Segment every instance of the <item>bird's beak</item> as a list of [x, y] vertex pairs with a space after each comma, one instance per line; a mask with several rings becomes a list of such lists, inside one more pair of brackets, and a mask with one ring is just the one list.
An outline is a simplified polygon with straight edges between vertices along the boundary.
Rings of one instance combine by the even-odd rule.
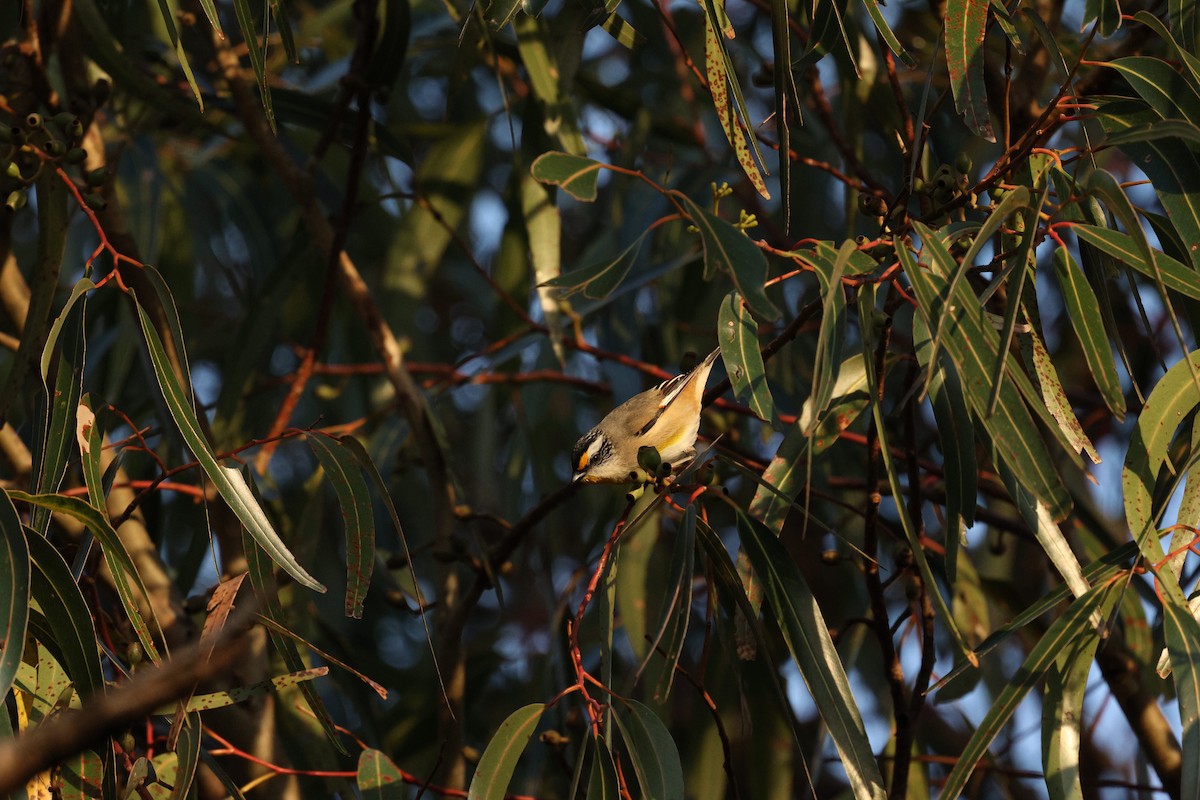
[[583, 477], [585, 473], [581, 471], [575, 473], [572, 479], [572, 483], [578, 483]]

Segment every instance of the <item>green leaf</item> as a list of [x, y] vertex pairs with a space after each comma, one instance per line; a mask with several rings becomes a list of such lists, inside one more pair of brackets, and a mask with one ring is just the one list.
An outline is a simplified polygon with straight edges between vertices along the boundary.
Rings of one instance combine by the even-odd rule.
[[1089, 369], [1106, 404], [1117, 420], [1122, 421], [1125, 415], [1125, 400], [1112, 351], [1105, 330], [1102, 316], [1096, 296], [1072, 255], [1065, 247], [1055, 248], [1053, 259], [1055, 271], [1072, 329], [1080, 345]]
[[1154, 268], [1147, 262], [1145, 253], [1132, 237], [1119, 231], [1092, 225], [1074, 224], [1069, 227], [1080, 239], [1153, 279], [1157, 276], [1155, 266], [1164, 286], [1187, 297], [1200, 300], [1200, 274], [1188, 266], [1157, 250], [1152, 250]]
[[1085, 23], [1094, 20], [1098, 20], [1099, 34], [1104, 37], [1110, 37], [1119, 29], [1122, 21], [1119, 0], [1086, 0], [1083, 19]]
[[175, 0], [157, 0], [165, 29], [180, 66], [197, 102], [200, 112], [204, 111], [203, 97], [196, 80], [178, 32], [175, 21], [180, 11]]
[[1042, 745], [1046, 784], [1051, 800], [1083, 800], [1079, 769], [1080, 745], [1082, 738], [1083, 704], [1092, 660], [1099, 643], [1099, 637], [1084, 637], [1065, 648], [1047, 671], [1045, 696], [1043, 702]]
[[947, 63], [956, 112], [964, 116], [967, 126], [978, 135], [994, 143], [995, 137], [989, 116], [984, 78], [985, 38], [989, 0], [949, 0], [946, 9], [945, 36]]
[[738, 528], [742, 545], [748, 555], [785, 640], [842, 760], [852, 791], [856, 797], [885, 798], [886, 794], [858, 707], [850, 688], [847, 676], [824, 621], [820, 608], [788, 552], [774, 535], [754, 520], [739, 511]]
[[988, 402], [986, 413], [989, 418], [994, 412], [1004, 380], [1005, 367], [1015, 329], [1017, 317], [1023, 306], [1024, 285], [1027, 275], [1036, 267], [1037, 221], [1049, 191], [1049, 182], [1045, 182], [1034, 203], [1025, 209], [1024, 219], [1018, 219], [1017, 229], [1023, 233], [1012, 266], [1013, 273], [1008, 281], [1008, 302], [1006, 306], [999, 341], [998, 356], [991, 379], [992, 390]]
[[911, 54], [907, 52], [898, 39], [883, 15], [878, 0], [864, 0], [864, 4], [873, 23], [890, 50], [910, 69], [916, 69], [917, 61]]
[[[1193, 378], [1193, 372], [1200, 364], [1200, 352], [1193, 352], [1172, 366], [1160, 379], [1144, 405], [1130, 442], [1122, 475], [1125, 512], [1130, 531], [1141, 552], [1152, 565], [1162, 562], [1165, 557], [1156, 529], [1156, 522], [1164, 509], [1154, 507], [1153, 494], [1159, 472], [1167, 458], [1168, 448], [1181, 421], [1200, 404], [1200, 393]], [[1174, 604], [1187, 613], [1187, 604], [1178, 582], [1171, 580], [1156, 581], [1165, 606]]]
[[563, 296], [569, 296], [581, 291], [588, 299], [601, 300], [608, 298], [622, 282], [628, 274], [638, 255], [645, 238], [644, 234], [627, 247], [614, 258], [604, 260], [559, 275], [546, 281], [541, 285], [562, 289]]
[[403, 775], [387, 755], [378, 750], [368, 748], [362, 751], [359, 757], [357, 767], [357, 785], [366, 800], [407, 800], [409, 793]]
[[832, 262], [817, 256], [813, 261], [822, 297], [822, 315], [813, 367], [812, 390], [809, 400], [813, 413], [809, 423], [809, 433], [815, 432], [817, 420], [823, 416], [831, 400], [838, 376], [835, 371], [840, 366], [846, 335], [847, 316], [845, 294], [841, 281], [851, 253], [856, 251], [855, 241], [847, 240], [839, 249], [836, 259]]
[[6, 697], [12, 685], [23, 654], [29, 617], [30, 583], [30, 556], [22, 526], [12, 502], [6, 493], [0, 493], [0, 557], [0, 698]]
[[88, 800], [102, 796], [102, 789], [104, 781], [104, 764], [99, 755], [91, 750], [85, 750], [59, 762], [59, 773], [61, 780], [61, 800]]
[[605, 165], [591, 159], [562, 152], [553, 151], [540, 155], [531, 166], [531, 175], [540, 182], [559, 186], [574, 198], [583, 202], [593, 202], [597, 196], [597, 179], [600, 169]]
[[556, 139], [564, 150], [583, 158], [587, 151], [579, 126], [578, 116], [570, 92], [564, 90], [561, 84], [573, 80], [574, 68], [570, 65], [578, 62], [560, 51], [555, 36], [562, 36], [562, 31], [552, 31], [550, 22], [536, 15], [527, 0], [524, 7], [528, 12], [517, 17], [513, 24], [521, 60], [536, 98], [540, 101], [544, 133]]
[[[655, 537], [644, 532], [635, 536], [622, 536], [617, 549], [615, 584], [615, 605], [631, 649], [640, 663], [649, 657], [650, 650], [647, 638], [649, 633], [647, 595], [651, 585], [651, 574], [657, 574], [655, 555]], [[645, 531], [658, 531], [661, 526], [660, 511], [650, 510]], [[633, 513], [640, 513], [645, 506], [635, 506]], [[639, 502], [650, 503], [649, 499]]]
[[256, 78], [265, 116], [273, 132], [276, 128], [275, 117], [270, 87], [268, 83], [263, 49], [258, 37], [258, 29], [248, 0], [232, 0], [240, 31], [247, 48], [250, 62]]
[[631, 23], [623, 18], [613, 11], [601, 22], [600, 27], [624, 47], [631, 50], [645, 42], [645, 37], [638, 32]]
[[[953, 587], [956, 581], [957, 555], [964, 528], [974, 523], [978, 488], [978, 471], [975, 434], [963, 386], [952, 364], [942, 362], [937, 365], [927, 386], [943, 458], [943, 471], [946, 488], [946, 522], [943, 535], [946, 550], [945, 567], [947, 582]], [[927, 369], [932, 345], [928, 327], [918, 314], [914, 320], [914, 347], [919, 363]]]
[[654, 698], [661, 703], [668, 699], [675, 675], [675, 669], [683, 650], [691, 614], [692, 596], [692, 587], [694, 576], [694, 556], [696, 544], [696, 504], [690, 504], [684, 513], [676, 534], [670, 569], [666, 583], [668, 593], [662, 604], [655, 640], [647, 658], [652, 659], [661, 653], [664, 660], [654, 692]]
[[613, 758], [603, 741], [593, 736], [590, 740], [594, 753], [587, 791], [586, 800], [619, 800], [620, 796], [619, 786]]
[[[1159, 200], [1183, 243], [1192, 267], [1200, 270], [1200, 194], [1197, 183], [1200, 172], [1200, 159], [1190, 144], [1175, 137], [1163, 138], [1146, 138], [1140, 141], [1129, 139], [1118, 146], [1150, 179]], [[1174, 132], [1173, 121], [1163, 119], [1142, 104], [1133, 102], [1101, 102], [1096, 112], [1106, 132], [1113, 138], [1143, 126], [1152, 126]], [[1090, 220], [1104, 224], [1103, 220]]]
[[157, 664], [161, 660], [149, 628], [139, 609], [139, 603], [150, 610], [159, 638], [163, 636], [162, 629], [153, 613], [153, 604], [133, 561], [121, 540], [105, 516], [91, 505], [75, 497], [56, 494], [33, 495], [10, 489], [11, 498], [71, 517], [84, 524], [100, 544], [120, 600], [146, 654]]
[[543, 703], [533, 703], [513, 712], [501, 725], [484, 750], [469, 787], [468, 800], [503, 800], [517, 763], [540, 720], [545, 707]]
[[809, 457], [814, 461], [837, 441], [840, 433], [848, 428], [861, 414], [868, 404], [866, 372], [861, 354], [856, 353], [848, 358], [839, 366], [828, 412], [816, 423], [816, 428], [810, 436], [808, 430], [816, 418], [811, 397], [805, 401], [797, 421], [787, 432], [775, 455], [762, 474], [762, 479], [749, 508], [750, 515], [759, 520], [778, 535], [798, 493], [803, 486]]
[[[779, 177], [781, 212], [784, 221], [785, 233], [790, 231], [793, 201], [792, 194], [792, 172], [790, 124], [793, 116], [801, 120], [801, 105], [793, 71], [789, 69], [772, 70], [774, 84], [776, 137], [779, 144]], [[772, 50], [775, 64], [789, 64], [793, 62], [791, 47], [791, 32], [789, 22], [789, 8], [787, 0], [771, 0]]]
[[946, 780], [941, 796], [956, 799], [962, 792], [975, 767], [995, 738], [1008, 723], [1025, 694], [1037, 683], [1061, 652], [1075, 644], [1097, 636], [1090, 621], [1107, 598], [1112, 587], [1108, 585], [1100, 585], [1075, 601], [1059, 619], [1054, 622], [1033, 648], [1019, 669], [1003, 686], [967, 743]]
[[1169, 44], [1172, 56], [1182, 63], [1187, 70], [1193, 87], [1200, 87], [1200, 59], [1187, 47], [1181, 47], [1170, 32], [1157, 17], [1145, 10], [1140, 10], [1134, 16], [1135, 20], [1151, 28], [1160, 40]]
[[626, 751], [631, 761], [644, 797], [659, 800], [684, 800], [683, 774], [677, 747], [668, 730], [653, 710], [635, 700], [621, 700], [613, 704], [614, 716], [626, 745]]
[[1176, 139], [1192, 145], [1200, 145], [1200, 128], [1191, 122], [1172, 119], [1164, 119], [1131, 126], [1106, 137], [1105, 144], [1116, 146], [1132, 143], [1154, 141], [1164, 139]]
[[705, 274], [711, 276], [719, 270], [727, 272], [732, 278], [737, 289], [756, 318], [766, 321], [772, 321], [778, 318], [779, 312], [766, 295], [764, 285], [767, 276], [768, 266], [762, 251], [741, 231], [726, 221], [703, 209], [686, 195], [673, 193], [684, 206], [694, 226], [699, 230], [704, 250]]
[[[990, 395], [989, 379], [998, 356], [999, 338], [993, 326], [985, 320], [977, 299], [966, 286], [960, 285], [956, 294], [947, 297], [944, 274], [918, 268], [905, 247], [897, 247], [896, 253], [918, 297], [920, 312], [929, 324], [930, 319], [943, 318], [945, 350], [956, 368], [973, 411], [999, 449], [1001, 456], [1011, 465], [1023, 484], [1046, 503], [1055, 519], [1061, 519], [1070, 508], [1071, 502], [1033, 420], [1017, 391], [1014, 380], [1004, 381], [998, 399], [996, 414], [985, 415]], [[934, 232], [918, 222], [916, 228], [925, 246], [942, 268], [955, 263]]]
[[[273, 624], [266, 626], [271, 642], [287, 670], [294, 673], [302, 672], [308, 666], [292, 639], [279, 633], [275, 627], [286, 630], [286, 615], [278, 597], [269, 560], [262, 549], [247, 532], [243, 530], [243, 548], [247, 563], [247, 570], [256, 596], [261, 604], [263, 616]], [[341, 753], [347, 753], [325, 704], [315, 687], [310, 682], [301, 682], [299, 689], [319, 723], [326, 736]]]
[[26, 540], [33, 567], [31, 574], [31, 595], [42, 612], [31, 616], [31, 621], [40, 642], [58, 647], [55, 654], [69, 675], [80, 698], [84, 699], [102, 692], [104, 685], [97, 645], [97, 635], [89, 608], [72, 576], [69, 568], [57, 550], [38, 534], [26, 530]]
[[758, 325], [737, 292], [731, 292], [721, 303], [718, 321], [718, 337], [724, 363], [736, 396], [748, 405], [759, 418], [768, 422], [773, 421], [775, 414], [774, 401], [766, 379], [765, 368], [758, 341]]
[[189, 395], [177, 380], [152, 320], [142, 305], [137, 303], [137, 312], [154, 371], [169, 411], [188, 447], [230, 508], [255, 539], [279, 565], [302, 585], [320, 592], [326, 591], [325, 587], [303, 569], [276, 533], [265, 513], [253, 494], [245, 478], [238, 469], [224, 466], [218, 463], [206, 440], [190, 403]]
[[[92, 284], [90, 280], [84, 278], [76, 286], [61, 312], [52, 325], [41, 358], [41, 375], [46, 394], [45, 403], [37, 408], [42, 434], [37, 452], [40, 462], [34, 487], [37, 492], [57, 492], [65, 475], [75, 431], [75, 414], [81, 392], [85, 357], [84, 326], [84, 304], [80, 300]], [[31, 526], [44, 535], [50, 514], [40, 508], [35, 510]], [[49, 370], [55, 365], [53, 376]]]
[[175, 752], [178, 758], [174, 784], [171, 795], [172, 800], [186, 800], [191, 794], [191, 790], [199, 763], [203, 732], [203, 724], [200, 715], [195, 712], [189, 712], [186, 716], [178, 738]]
[[1106, 61], [1104, 65], [1117, 71], [1126, 79], [1138, 94], [1157, 114], [1164, 122], [1181, 116], [1193, 124], [1200, 124], [1200, 94], [1188, 79], [1165, 61], [1149, 56], [1133, 56]]
[[[1011, 214], [1028, 206], [1030, 193], [1027, 187], [1019, 186], [1015, 189], [1006, 193], [1000, 203], [994, 207], [976, 233], [971, 245], [963, 258], [961, 269], [951, 259], [943, 258], [945, 274], [952, 275], [949, 287], [945, 293], [947, 297], [956, 295], [959, 291], [959, 286], [981, 252], [990, 242], [992, 237]], [[942, 346], [942, 335], [945, 321], [944, 312], [935, 325], [929, 325], [934, 334], [933, 343], [926, 366], [927, 374], [926, 383], [931, 382], [934, 367]], [[940, 250], [936, 255], [941, 256]]]
[[353, 454], [346, 451], [337, 439], [319, 433], [315, 433], [305, 438], [320, 462], [338, 497], [346, 535], [347, 584], [345, 602], [345, 615], [357, 619], [362, 618], [364, 600], [370, 585], [375, 558], [375, 534], [374, 517], [368, 488]]
[[1173, 673], [1182, 731], [1181, 751], [1182, 756], [1180, 797], [1200, 798], [1200, 625], [1187, 607], [1168, 602], [1163, 604], [1164, 633]]

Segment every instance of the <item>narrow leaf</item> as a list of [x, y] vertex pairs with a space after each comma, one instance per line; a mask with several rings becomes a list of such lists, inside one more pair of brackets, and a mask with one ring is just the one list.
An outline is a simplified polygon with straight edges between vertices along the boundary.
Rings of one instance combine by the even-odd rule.
[[858, 707], [850, 688], [847, 676], [815, 599], [787, 551], [775, 536], [746, 515], [738, 513], [738, 527], [741, 541], [795, 661], [841, 758], [854, 795], [861, 798], [884, 798], [886, 794]]
[[22, 526], [12, 502], [6, 493], [0, 493], [0, 556], [0, 698], [6, 697], [12, 685], [24, 651], [29, 614], [30, 584], [30, 556]]
[[279, 565], [302, 585], [320, 592], [326, 591], [325, 587], [300, 566], [295, 557], [278, 536], [239, 469], [224, 466], [218, 463], [206, 440], [184, 389], [177, 380], [152, 320], [139, 302], [137, 311], [153, 368], [168, 408], [187, 445], [230, 508], [255, 539]]
[[345, 616], [362, 619], [363, 605], [370, 584], [375, 558], [375, 536], [374, 517], [368, 488], [354, 456], [343, 448], [338, 440], [321, 434], [312, 434], [305, 439], [319, 460], [338, 497], [346, 535], [347, 584], [345, 602]]

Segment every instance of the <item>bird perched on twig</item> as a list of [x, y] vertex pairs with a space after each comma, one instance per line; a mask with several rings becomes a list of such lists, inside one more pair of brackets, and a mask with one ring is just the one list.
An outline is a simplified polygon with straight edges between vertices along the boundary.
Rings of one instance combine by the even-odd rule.
[[639, 449], [649, 446], [656, 448], [663, 463], [676, 469], [696, 456], [694, 446], [698, 433], [703, 396], [710, 372], [720, 352], [717, 348], [689, 372], [677, 376], [631, 398], [615, 408], [577, 442], [573, 452], [573, 481], [585, 483], [625, 483], [636, 479], [640, 469]]

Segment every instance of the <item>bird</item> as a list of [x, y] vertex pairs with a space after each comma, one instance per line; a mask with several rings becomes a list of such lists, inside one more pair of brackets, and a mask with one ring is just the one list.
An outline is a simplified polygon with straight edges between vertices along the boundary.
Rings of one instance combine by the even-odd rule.
[[691, 370], [632, 397], [609, 412], [598, 424], [579, 439], [573, 450], [573, 483], [626, 483], [635, 480], [639, 473], [639, 449], [648, 445], [656, 448], [663, 463], [676, 468], [695, 457], [694, 445], [698, 434], [703, 396], [710, 373], [721, 351], [718, 347]]

